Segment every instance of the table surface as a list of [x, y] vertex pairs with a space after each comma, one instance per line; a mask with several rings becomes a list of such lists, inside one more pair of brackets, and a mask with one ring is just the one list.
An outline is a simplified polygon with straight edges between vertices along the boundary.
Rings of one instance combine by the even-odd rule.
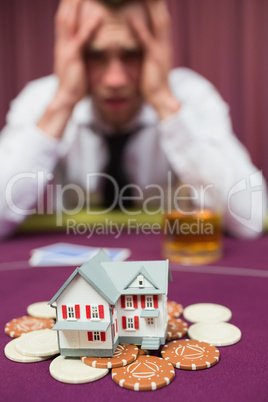
[[131, 260], [161, 260], [161, 237], [157, 235], [123, 234], [118, 240], [109, 235], [94, 236], [89, 240], [84, 236], [66, 235], [59, 233], [47, 233], [45, 234], [32, 234], [16, 237], [0, 244], [0, 295], [2, 308], [0, 318], [2, 330], [0, 334], [1, 359], [0, 370], [1, 377], [0, 386], [1, 401], [78, 401], [134, 401], [138, 396], [140, 401], [173, 401], [177, 400], [188, 401], [242, 401], [268, 401], [267, 348], [268, 325], [267, 314], [267, 300], [268, 278], [267, 257], [268, 235], [256, 240], [224, 239], [224, 257], [212, 266], [188, 267], [170, 263], [173, 279], [170, 284], [168, 298], [177, 301], [185, 307], [194, 303], [208, 302], [221, 304], [230, 308], [233, 314], [230, 322], [240, 328], [243, 334], [240, 342], [232, 346], [219, 348], [221, 356], [219, 364], [209, 369], [193, 372], [176, 369], [175, 379], [168, 387], [152, 392], [136, 392], [123, 389], [117, 386], [109, 375], [97, 382], [80, 385], [71, 385], [58, 382], [49, 375], [50, 360], [38, 363], [24, 364], [12, 362], [5, 358], [3, 350], [5, 346], [11, 339], [4, 332], [5, 323], [26, 314], [27, 305], [35, 302], [49, 300], [73, 271], [73, 267], [29, 268], [28, 261], [31, 249], [62, 241], [79, 244], [103, 247], [127, 247], [131, 249]]

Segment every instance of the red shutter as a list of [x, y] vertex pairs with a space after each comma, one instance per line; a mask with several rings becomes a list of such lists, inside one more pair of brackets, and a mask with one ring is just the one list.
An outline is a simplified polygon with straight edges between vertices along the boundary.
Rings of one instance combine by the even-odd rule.
[[93, 341], [93, 333], [92, 332], [88, 332], [88, 341]]
[[135, 329], [139, 329], [139, 317], [137, 316], [134, 317]]
[[115, 320], [116, 324], [116, 332], [118, 332], [118, 320], [117, 319]]
[[91, 319], [91, 310], [90, 305], [86, 305], [86, 315], [87, 319]]
[[124, 315], [122, 318], [122, 325], [123, 329], [126, 329], [126, 318]]
[[75, 315], [76, 319], [80, 319], [80, 305], [75, 305]]
[[114, 306], [112, 305], [110, 305], [112, 312], [112, 316], [114, 313]]
[[67, 319], [67, 306], [66, 305], [62, 305], [62, 313], [63, 319]]
[[115, 338], [115, 325], [113, 323], [113, 335]]
[[158, 308], [158, 295], [154, 295], [153, 298], [154, 304], [154, 308]]
[[133, 295], [133, 300], [134, 308], [137, 309], [138, 307], [137, 295]]
[[124, 308], [125, 308], [125, 297], [123, 294], [121, 297], [121, 307]]
[[101, 332], [101, 341], [104, 342], [106, 341], [106, 333], [105, 332]]
[[141, 306], [144, 310], [145, 306], [145, 295], [141, 295]]
[[104, 318], [104, 306], [103, 305], [99, 305], [98, 307], [99, 311], [99, 318], [102, 319]]

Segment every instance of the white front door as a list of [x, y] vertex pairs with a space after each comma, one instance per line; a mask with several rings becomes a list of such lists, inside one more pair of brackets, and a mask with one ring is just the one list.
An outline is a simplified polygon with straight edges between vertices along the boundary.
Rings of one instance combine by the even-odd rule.
[[79, 339], [79, 335], [78, 331], [67, 331], [67, 335], [69, 347], [75, 348], [79, 348], [80, 344]]

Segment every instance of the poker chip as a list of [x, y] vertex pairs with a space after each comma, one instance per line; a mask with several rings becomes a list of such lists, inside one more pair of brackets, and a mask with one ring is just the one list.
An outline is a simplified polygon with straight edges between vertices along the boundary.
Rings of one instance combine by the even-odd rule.
[[176, 318], [180, 317], [183, 311], [183, 307], [182, 305], [177, 303], [174, 301], [167, 301], [167, 312], [169, 317], [172, 318]]
[[53, 360], [50, 365], [49, 370], [52, 377], [57, 380], [64, 383], [77, 384], [87, 383], [95, 381], [100, 379], [108, 374], [109, 370], [107, 369], [94, 368], [86, 365], [78, 358], [72, 358], [63, 356], [59, 356]]
[[28, 306], [27, 309], [27, 313], [29, 316], [43, 318], [51, 318], [56, 319], [56, 310], [50, 306], [49, 307], [48, 302], [37, 302], [39, 303], [34, 303]]
[[232, 345], [240, 341], [242, 334], [239, 328], [238, 328], [232, 324], [224, 322], [220, 322], [216, 323], [197, 323], [190, 326], [188, 330], [188, 334], [191, 339], [198, 339], [196, 340], [207, 342], [215, 346], [227, 346]]
[[185, 319], [192, 323], [203, 322], [226, 322], [230, 320], [232, 316], [232, 313], [230, 309], [224, 306], [216, 304], [210, 303], [200, 303], [194, 304], [189, 306], [185, 308], [183, 314]]
[[216, 347], [205, 342], [199, 342], [195, 340], [188, 340], [184, 340], [174, 341], [168, 344], [164, 345], [161, 352], [162, 357], [169, 362], [175, 367], [179, 369], [188, 370], [200, 370], [212, 367], [219, 361], [220, 354]]
[[166, 339], [169, 340], [179, 339], [187, 333], [188, 326], [187, 323], [180, 319], [172, 319], [168, 320], [168, 326]]
[[6, 324], [5, 327], [5, 333], [11, 337], [14, 338], [20, 337], [23, 334], [28, 333], [34, 331], [45, 329], [50, 329], [55, 325], [55, 321], [51, 319], [43, 318], [37, 318], [28, 316], [24, 316], [19, 318], [14, 319]]
[[27, 333], [18, 338], [15, 345], [18, 352], [23, 355], [28, 356], [37, 356], [42, 357], [51, 356], [59, 353], [58, 346], [57, 337], [57, 333], [49, 329], [43, 329], [45, 330], [40, 330]]
[[14, 339], [9, 342], [5, 347], [4, 352], [6, 357], [10, 360], [20, 363], [33, 363], [46, 360], [50, 358], [51, 356], [44, 357], [32, 356], [26, 356], [21, 354], [16, 350], [16, 346], [15, 346], [18, 340], [19, 339]]
[[171, 383], [175, 376], [175, 372], [174, 368], [172, 364], [163, 359], [157, 357], [151, 356], [139, 356], [136, 361], [128, 365], [123, 367], [115, 368], [112, 371], [112, 378], [115, 383], [124, 388], [137, 391], [145, 391], [154, 390], [165, 387]]
[[134, 345], [118, 345], [113, 356], [110, 358], [82, 357], [83, 364], [84, 363], [95, 368], [107, 368], [109, 369], [118, 367], [125, 366], [131, 363], [137, 358], [139, 351], [138, 347]]

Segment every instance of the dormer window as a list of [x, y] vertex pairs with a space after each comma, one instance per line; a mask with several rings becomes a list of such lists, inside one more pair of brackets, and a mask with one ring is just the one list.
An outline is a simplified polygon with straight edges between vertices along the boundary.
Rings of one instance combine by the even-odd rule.
[[144, 287], [144, 276], [143, 275], [139, 275], [138, 278], [138, 285], [140, 288]]

